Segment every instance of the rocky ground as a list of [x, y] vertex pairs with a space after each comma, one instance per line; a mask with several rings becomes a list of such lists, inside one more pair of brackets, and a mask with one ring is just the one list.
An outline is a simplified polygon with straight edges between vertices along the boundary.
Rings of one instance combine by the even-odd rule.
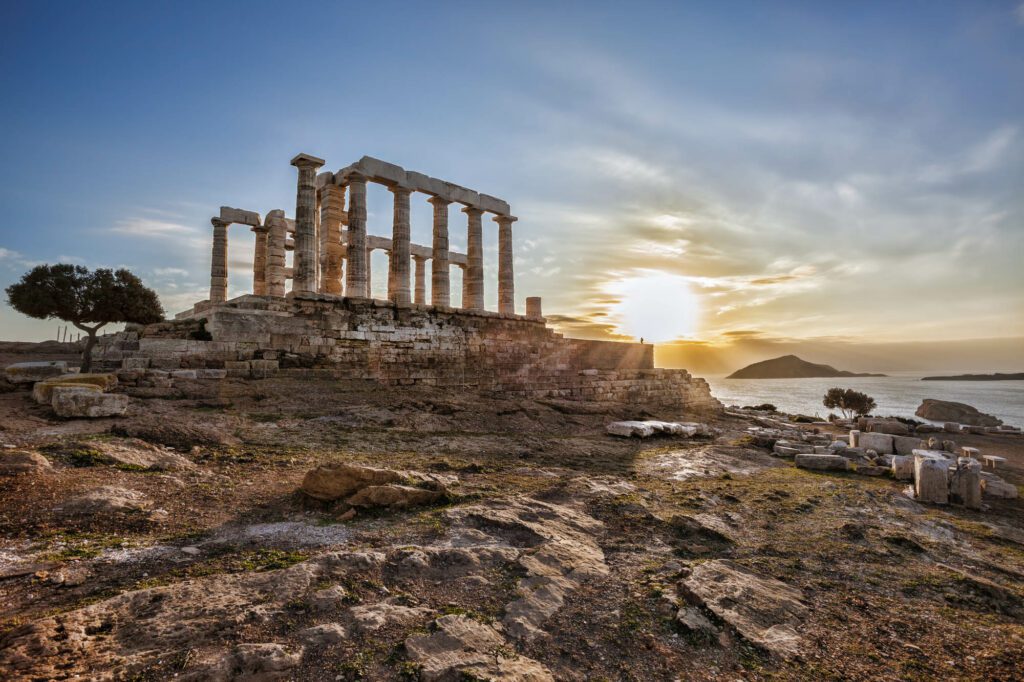
[[[198, 382], [166, 397], [136, 397], [126, 418], [61, 421], [22, 390], [0, 393], [0, 561], [0, 670], [4, 679], [373, 680], [1018, 679], [1024, 662], [1024, 541], [1020, 500], [988, 501], [984, 512], [920, 506], [891, 478], [799, 470], [749, 437], [750, 417], [670, 414], [635, 406], [543, 401], [511, 401], [361, 385], [269, 379]], [[364, 465], [402, 471], [402, 480], [442, 482], [443, 493], [418, 506], [384, 508], [318, 500], [298, 492], [308, 471], [321, 464]], [[623, 439], [604, 434], [607, 421], [626, 418], [697, 419], [714, 427], [712, 436]], [[980, 434], [959, 440], [1010, 460], [1001, 474], [1016, 485], [1024, 482], [1024, 437]]]

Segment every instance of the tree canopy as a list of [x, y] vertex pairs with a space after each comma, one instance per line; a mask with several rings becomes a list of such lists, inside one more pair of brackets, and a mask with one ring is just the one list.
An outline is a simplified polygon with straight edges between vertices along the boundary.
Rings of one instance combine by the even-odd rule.
[[16, 310], [30, 317], [41, 319], [58, 319], [66, 321], [88, 334], [82, 365], [83, 372], [91, 367], [91, 352], [97, 330], [109, 323], [128, 322], [146, 324], [163, 320], [164, 311], [155, 292], [145, 286], [139, 278], [126, 269], [98, 269], [91, 271], [83, 266], [67, 264], [38, 265], [27, 273], [16, 283], [5, 288], [9, 304]]
[[877, 406], [873, 398], [863, 393], [850, 389], [834, 387], [829, 389], [823, 397], [823, 406], [832, 409], [840, 409], [847, 419], [857, 415], [867, 415]]

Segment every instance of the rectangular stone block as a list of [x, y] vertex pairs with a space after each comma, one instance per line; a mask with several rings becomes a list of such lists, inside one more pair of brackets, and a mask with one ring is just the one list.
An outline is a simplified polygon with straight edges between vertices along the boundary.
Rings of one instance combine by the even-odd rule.
[[126, 370], [146, 370], [150, 365], [150, 359], [147, 357], [127, 357], [122, 360], [122, 368]]
[[861, 432], [858, 438], [858, 447], [868, 450], [874, 450], [879, 454], [893, 454], [894, 450], [893, 443], [893, 436], [887, 434], [868, 432]]
[[81, 417], [86, 418], [93, 418], [119, 416], [126, 412], [129, 402], [128, 396], [121, 394], [104, 394], [94, 387], [74, 386], [76, 387], [59, 387], [53, 392], [52, 407], [58, 416], [69, 418]]
[[922, 441], [920, 437], [906, 436], [892, 436], [895, 455], [909, 456], [912, 455], [914, 449], [920, 449]]
[[15, 384], [33, 383], [45, 379], [62, 375], [68, 372], [67, 361], [48, 361], [44, 362], [30, 362], [16, 363], [5, 367], [5, 376], [8, 382]]
[[846, 471], [848, 468], [848, 461], [843, 457], [835, 455], [801, 454], [797, 454], [794, 459], [795, 464], [798, 468], [802, 468], [816, 470], [827, 470]]

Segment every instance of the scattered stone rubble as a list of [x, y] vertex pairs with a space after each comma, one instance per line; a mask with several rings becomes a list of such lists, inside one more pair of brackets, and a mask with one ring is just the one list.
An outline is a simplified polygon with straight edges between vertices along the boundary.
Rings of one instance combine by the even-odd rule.
[[973, 509], [982, 509], [982, 499], [1015, 499], [1018, 494], [1017, 488], [991, 472], [983, 470], [983, 460], [994, 466], [1004, 458], [981, 454], [977, 448], [959, 448], [955, 442], [931, 437], [926, 440], [914, 437], [888, 434], [878, 430], [879, 424], [867, 424], [876, 430], [866, 432], [856, 429], [834, 439], [828, 434], [804, 432], [792, 425], [786, 426], [780, 423], [777, 427], [754, 427], [750, 430], [755, 443], [772, 448], [774, 456], [794, 459], [794, 464], [800, 468], [827, 471], [846, 471], [869, 476], [889, 475], [896, 480], [913, 482], [913, 497], [923, 502], [944, 505], [953, 501]]
[[68, 370], [66, 361], [38, 362], [16, 363], [5, 368], [5, 375], [8, 381], [15, 384], [32, 384], [32, 397], [38, 404], [50, 404], [57, 416], [68, 418], [93, 418], [123, 416], [128, 409], [129, 399], [127, 395], [109, 392], [118, 386], [118, 378], [113, 374], [84, 374]]
[[705, 424], [693, 422], [670, 422], [650, 420], [642, 421], [619, 421], [609, 423], [606, 427], [606, 433], [613, 436], [646, 438], [658, 434], [693, 437], [711, 435], [711, 429]]

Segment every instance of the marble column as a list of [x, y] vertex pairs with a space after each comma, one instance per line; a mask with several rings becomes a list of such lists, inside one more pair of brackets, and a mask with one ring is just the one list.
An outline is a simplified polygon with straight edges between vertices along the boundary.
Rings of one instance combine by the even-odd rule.
[[541, 297], [528, 297], [526, 300], [526, 316], [532, 319], [542, 319], [543, 316], [542, 311], [542, 301]]
[[414, 269], [414, 302], [418, 305], [426, 305], [426, 291], [425, 280], [426, 258], [422, 256], [417, 256], [413, 255]]
[[410, 213], [410, 190], [402, 187], [391, 187], [390, 190], [394, 196], [392, 244], [389, 259], [388, 288], [388, 300], [398, 304], [410, 304], [410, 242], [411, 236]]
[[514, 216], [498, 215], [492, 219], [498, 223], [499, 228], [498, 237], [498, 288], [499, 312], [503, 314], [515, 314], [514, 287], [513, 256], [512, 223], [518, 219]]
[[466, 265], [460, 264], [455, 264], [461, 271], [462, 295], [461, 309], [470, 309], [471, 305], [471, 294], [468, 285], [468, 269]]
[[342, 252], [341, 228], [344, 212], [344, 188], [330, 183], [321, 189], [320, 218], [320, 293], [338, 295], [342, 293], [343, 257]]
[[[474, 207], [464, 207], [462, 211], [468, 215], [467, 234], [467, 268], [463, 283], [464, 299], [463, 307], [472, 310], [484, 310], [483, 252], [482, 231], [482, 210]], [[467, 289], [469, 293], [468, 300], [466, 294]]]
[[227, 299], [228, 285], [228, 270], [227, 257], [228, 241], [227, 230], [229, 223], [216, 218], [212, 218], [213, 232], [210, 293], [209, 300], [214, 303], [222, 302]]
[[298, 167], [298, 176], [295, 220], [296, 224], [293, 285], [292, 290], [296, 292], [315, 292], [317, 276], [316, 191], [316, 172], [326, 161], [306, 154], [299, 154], [291, 160], [291, 165]]
[[255, 236], [255, 243], [253, 265], [253, 294], [259, 296], [267, 295], [267, 276], [268, 254], [268, 245], [270, 228], [265, 224], [261, 226], [253, 226], [251, 229]]
[[265, 223], [269, 228], [268, 241], [268, 250], [266, 276], [267, 281], [266, 292], [269, 296], [283, 297], [285, 293], [287, 224], [282, 210], [276, 209], [268, 214]]
[[347, 266], [345, 295], [349, 297], [369, 297], [370, 267], [369, 253], [366, 246], [366, 222], [367, 218], [366, 199], [366, 178], [358, 174], [348, 175], [349, 208], [348, 213]]
[[372, 254], [375, 249], [369, 248], [365, 248], [365, 297], [369, 298], [373, 298], [372, 281]]
[[451, 202], [439, 197], [433, 197], [428, 200], [434, 207], [431, 270], [431, 304], [437, 306], [450, 306], [449, 240], [448, 235], [448, 207]]

